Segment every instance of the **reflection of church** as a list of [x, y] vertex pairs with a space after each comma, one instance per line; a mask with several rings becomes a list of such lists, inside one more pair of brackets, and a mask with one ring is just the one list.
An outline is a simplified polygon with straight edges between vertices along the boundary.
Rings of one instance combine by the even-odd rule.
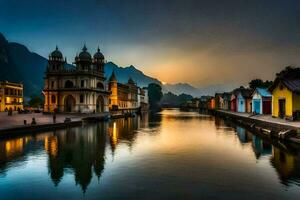
[[45, 149], [49, 156], [49, 168], [51, 179], [57, 186], [61, 180], [66, 172], [66, 169], [70, 169], [73, 171], [75, 178], [75, 182], [80, 185], [83, 191], [86, 191], [87, 187], [90, 183], [94, 173], [99, 179], [103, 171], [105, 160], [104, 158], [105, 154], [106, 128], [106, 124], [101, 123], [96, 125], [77, 128], [73, 128], [68, 130], [59, 131], [59, 133], [45, 139]]
[[84, 46], [81, 53], [75, 57], [75, 61], [76, 67], [73, 68], [66, 65], [66, 61], [63, 57], [62, 53], [57, 49], [50, 54], [48, 64], [46, 71], [45, 82], [43, 93], [45, 97], [44, 110], [46, 112], [52, 112], [56, 110], [59, 112], [94, 112], [98, 113], [108, 111], [108, 103], [109, 92], [105, 83], [104, 70], [104, 57], [99, 48], [92, 58], [90, 54], [85, 46]]

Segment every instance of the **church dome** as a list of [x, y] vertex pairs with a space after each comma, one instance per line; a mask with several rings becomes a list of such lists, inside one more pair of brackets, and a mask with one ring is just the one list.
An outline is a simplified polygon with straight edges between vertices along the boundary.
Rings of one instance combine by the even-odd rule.
[[94, 55], [94, 59], [104, 60], [104, 56], [100, 51], [99, 46], [97, 50], [97, 51]]
[[62, 59], [63, 57], [62, 53], [59, 51], [57, 45], [56, 48], [50, 55], [52, 58], [58, 58]]
[[85, 60], [90, 61], [92, 59], [90, 54], [87, 50], [86, 46], [84, 44], [84, 46], [81, 53], [79, 55], [79, 59], [81, 60]]

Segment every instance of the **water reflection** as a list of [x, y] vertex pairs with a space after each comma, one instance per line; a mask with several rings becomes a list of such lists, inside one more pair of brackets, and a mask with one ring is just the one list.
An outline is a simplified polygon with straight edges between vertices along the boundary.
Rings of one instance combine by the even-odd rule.
[[89, 184], [94, 173], [99, 179], [104, 168], [105, 161], [104, 157], [105, 153], [106, 129], [107, 129], [106, 124], [98, 124], [97, 126], [93, 125], [59, 131], [50, 136], [45, 136], [45, 149], [48, 154], [49, 158], [48, 165], [51, 178], [55, 185], [57, 186], [60, 182], [65, 173], [69, 172], [65, 169], [71, 169], [72, 173], [74, 173], [75, 179], [76, 184], [80, 185], [83, 191], [86, 191], [87, 187]]
[[[152, 167], [159, 168], [155, 163], [147, 164], [147, 160], [157, 160], [163, 167], [166, 159], [176, 159], [177, 166], [168, 166], [168, 171], [173, 173], [172, 180], [176, 182], [176, 177], [180, 177], [183, 172], [177, 169], [186, 168], [193, 171], [193, 176], [189, 178], [195, 182], [198, 173], [197, 168], [204, 166], [221, 167], [215, 170], [223, 176], [222, 171], [230, 170], [239, 171], [238, 167], [232, 163], [226, 161], [226, 156], [215, 158], [220, 153], [229, 156], [231, 152], [222, 151], [221, 145], [235, 152], [232, 158], [234, 162], [252, 164], [244, 161], [254, 159], [257, 163], [266, 161], [266, 170], [278, 175], [279, 182], [285, 186], [300, 186], [300, 156], [299, 149], [261, 138], [248, 130], [231, 122], [222, 119], [196, 113], [181, 112], [177, 110], [167, 110], [157, 114], [125, 119], [118, 119], [106, 123], [90, 124], [78, 127], [35, 135], [30, 135], [17, 138], [0, 140], [0, 183], [10, 182], [8, 174], [18, 166], [22, 166], [34, 158], [45, 158], [48, 174], [42, 174], [51, 180], [53, 186], [58, 188], [65, 184], [64, 177], [71, 175], [74, 182], [69, 184], [78, 185], [84, 194], [93, 184], [93, 178], [99, 180], [103, 178], [105, 171], [110, 171], [113, 161], [107, 158], [116, 156], [120, 159], [133, 162], [135, 167], [142, 166], [142, 170], [139, 177], [144, 177], [145, 185], [155, 173], [159, 174], [164, 172], [153, 171]], [[145, 158], [136, 153], [124, 154], [124, 147], [129, 147], [130, 153], [135, 147], [139, 149], [138, 154], [142, 151], [148, 151], [145, 160], [139, 161], [145, 163], [136, 164], [135, 156], [140, 159]], [[224, 165], [214, 165], [214, 162], [218, 163], [224, 160]], [[200, 169], [202, 177], [196, 180], [206, 180]], [[254, 172], [258, 167], [248, 166]], [[181, 154], [178, 159], [174, 153]], [[188, 173], [184, 178], [189, 179]], [[186, 162], [194, 164], [186, 165]], [[128, 163], [128, 167], [134, 166]], [[149, 175], [145, 172], [149, 169]], [[165, 176], [159, 176], [163, 180]], [[213, 181], [217, 178], [212, 176]], [[155, 157], [151, 155], [157, 153]], [[232, 175], [233, 180], [235, 175]]]

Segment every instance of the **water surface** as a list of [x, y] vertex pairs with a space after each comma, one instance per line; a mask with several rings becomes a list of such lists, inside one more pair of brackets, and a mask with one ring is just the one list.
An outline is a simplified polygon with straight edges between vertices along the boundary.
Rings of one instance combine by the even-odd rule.
[[281, 143], [275, 143], [257, 136], [243, 128], [217, 118], [192, 112], [181, 112], [175, 109], [169, 109], [158, 114], [127, 119], [120, 119], [104, 123], [90, 124], [65, 130], [61, 130], [33, 135], [29, 134], [23, 137], [0, 140], [0, 199], [172, 199], [300, 199], [300, 155], [298, 149]]

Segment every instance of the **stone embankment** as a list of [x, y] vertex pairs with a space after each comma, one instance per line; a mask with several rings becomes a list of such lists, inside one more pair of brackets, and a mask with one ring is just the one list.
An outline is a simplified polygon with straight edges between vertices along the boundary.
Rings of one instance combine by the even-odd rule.
[[216, 116], [220, 116], [224, 118], [229, 119], [246, 127], [269, 137], [274, 137], [280, 139], [278, 140], [283, 140], [295, 143], [300, 144], [300, 121], [289, 121], [282, 119], [274, 118], [269, 115], [255, 115], [247, 113], [240, 113], [222, 110], [216, 110], [215, 113]]

